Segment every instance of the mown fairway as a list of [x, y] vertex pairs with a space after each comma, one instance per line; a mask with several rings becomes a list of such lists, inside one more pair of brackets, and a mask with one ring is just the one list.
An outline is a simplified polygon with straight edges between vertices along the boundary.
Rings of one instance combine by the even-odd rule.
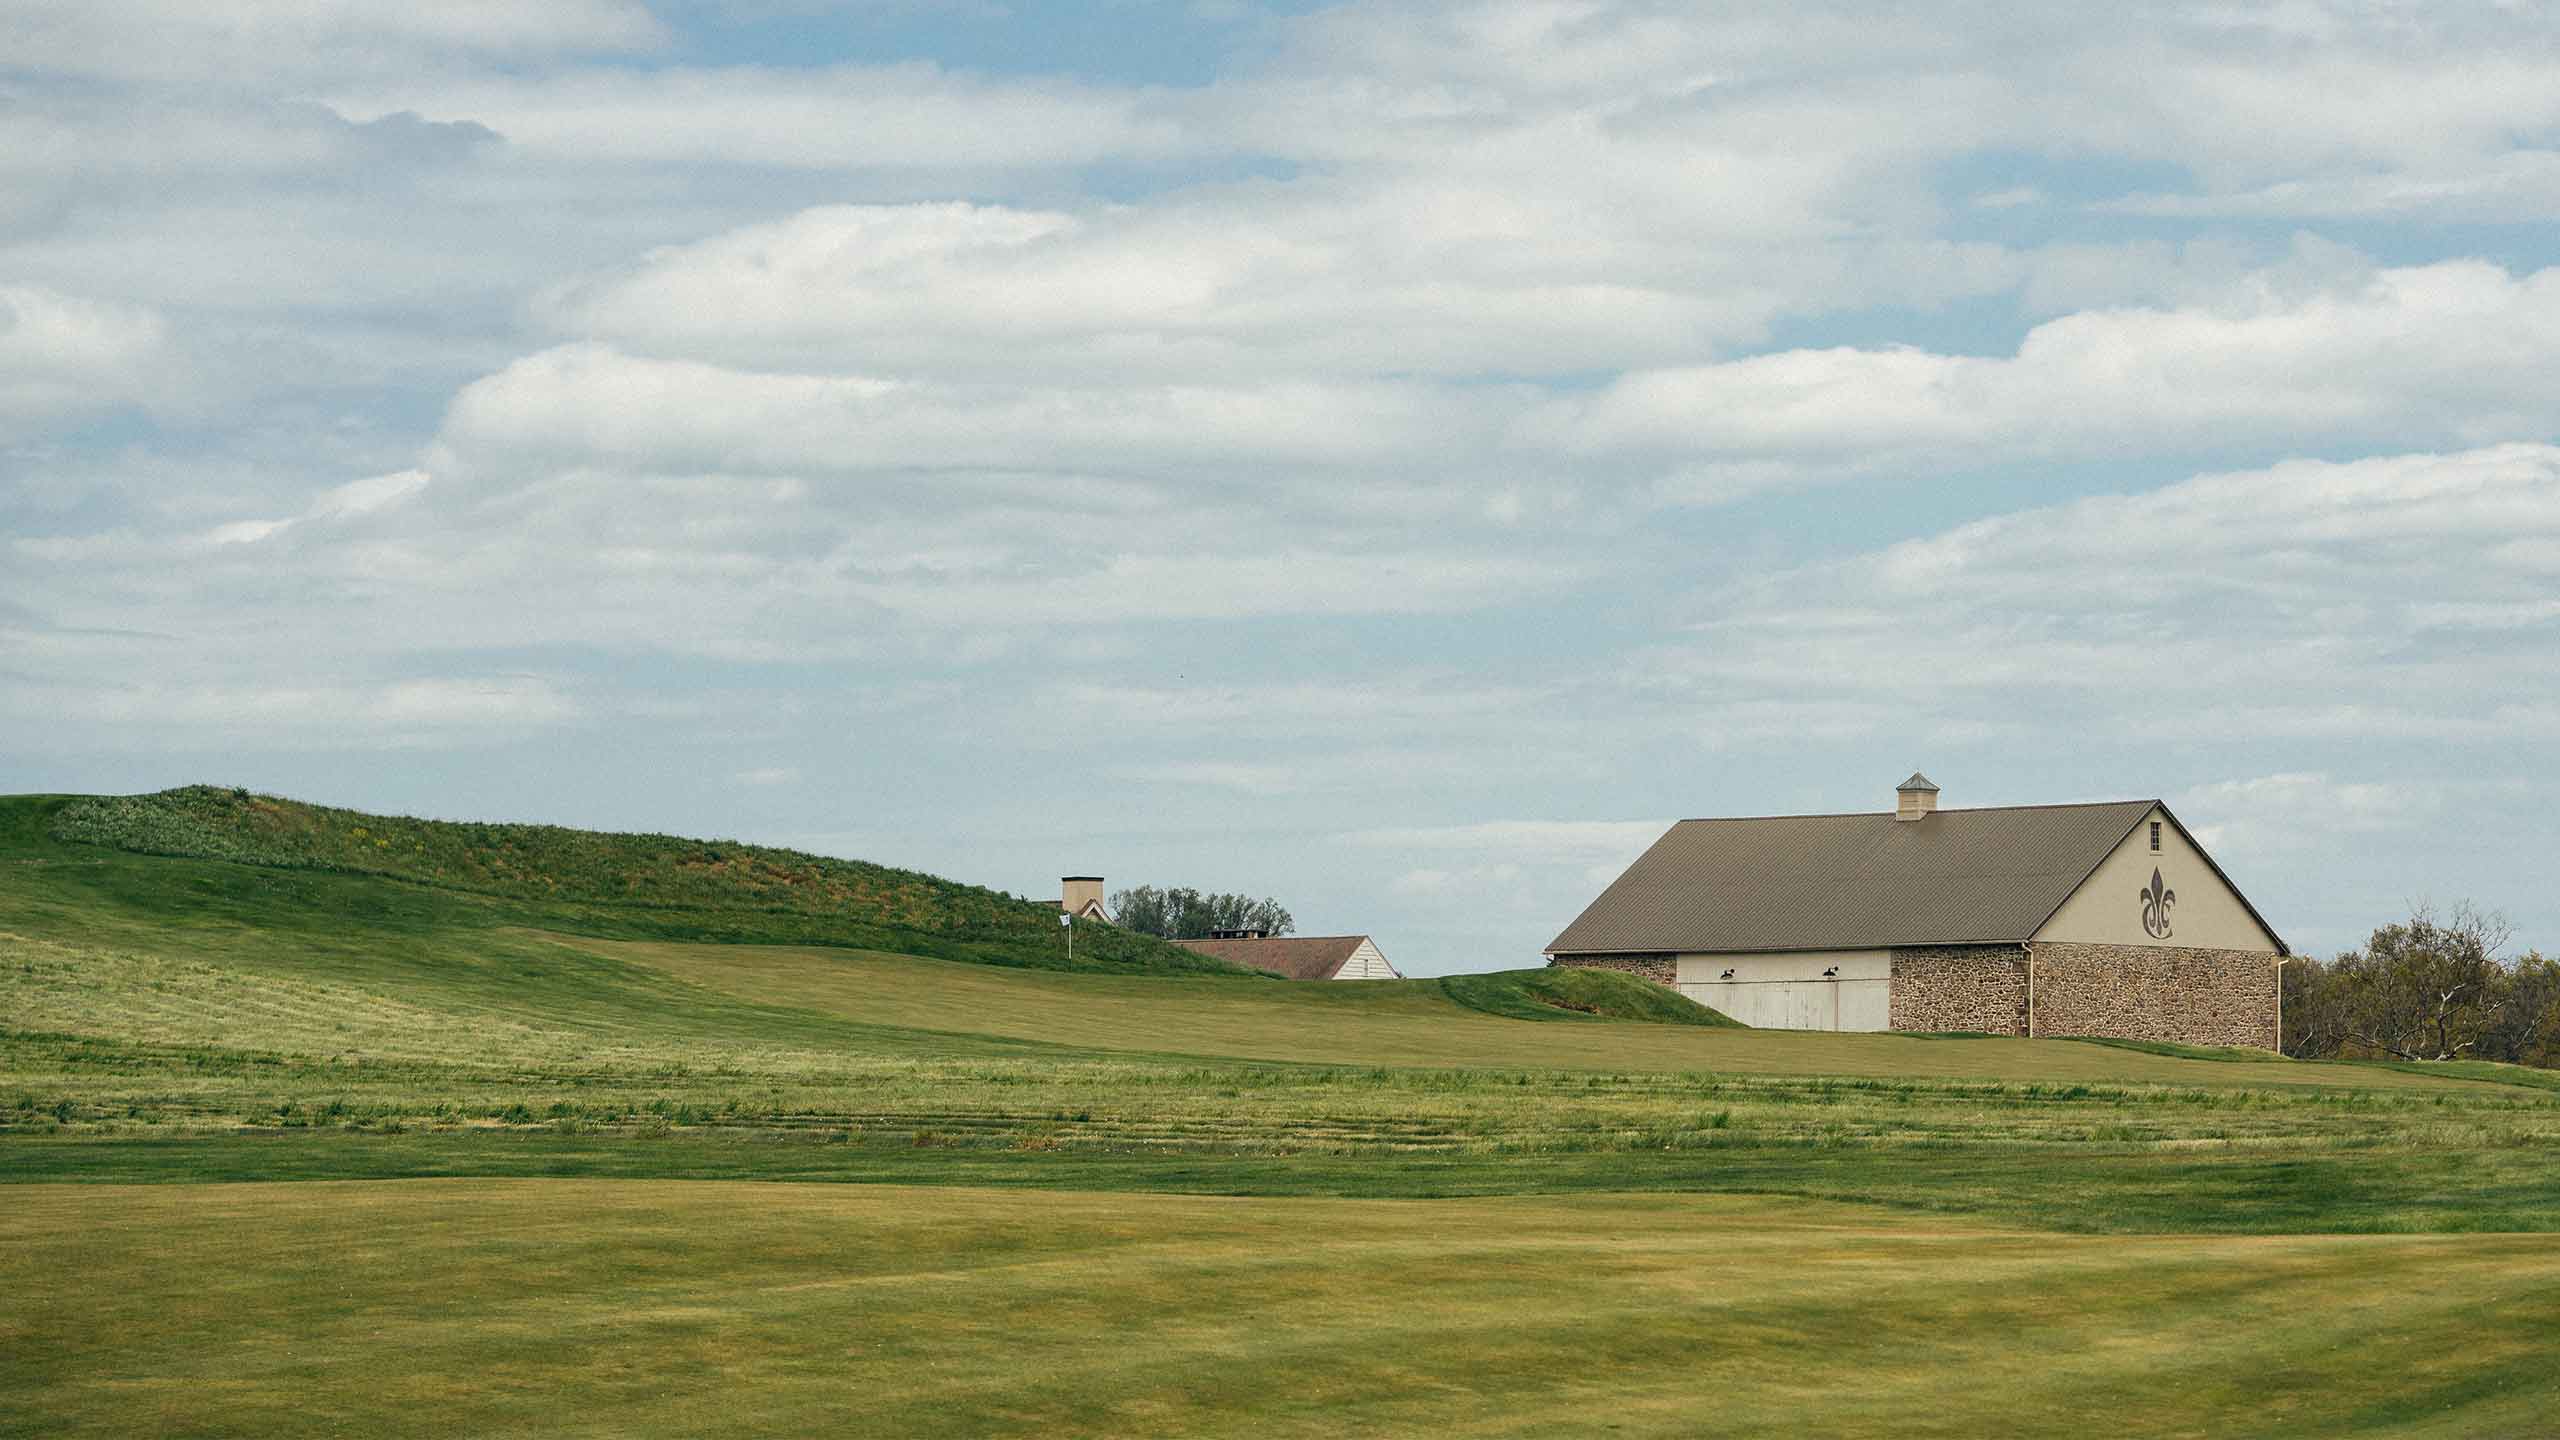
[[[66, 843], [47, 833], [59, 801], [0, 800], [0, 1183], [0, 1430], [9, 1433], [1707, 1433], [2044, 1434], [2102, 1423], [2107, 1433], [2560, 1434], [2560, 1093], [2551, 1074], [2160, 1054], [2083, 1042], [1792, 1035], [1591, 1018], [1516, 986], [1301, 985], [1175, 970], [1132, 942], [1094, 973], [1059, 973], [1005, 900], [898, 873], [895, 908], [852, 917], [842, 947], [808, 943], [830, 917], [774, 876], [872, 884], [770, 851], [734, 897], [678, 843], [643, 836], [662, 896], [609, 902], [612, 840], [550, 834], [489, 859], [453, 835], [339, 812], [290, 813], [293, 868]], [[380, 838], [486, 883], [479, 889], [306, 867]], [[996, 965], [880, 951], [882, 935], [915, 945]], [[537, 861], [577, 857], [565, 900]]]
[[0, 1275], [13, 1295], [80, 1277], [15, 1316], [1, 1375], [23, 1434], [381, 1435], [1770, 1434], [1929, 1436], [2399, 1433], [2472, 1436], [2547, 1433], [2560, 1393], [2546, 1340], [2560, 1325], [2560, 1253], [2542, 1237], [2058, 1237], [1914, 1220], [1853, 1207], [1736, 1197], [1513, 1197], [1420, 1204], [730, 1183], [439, 1181], [398, 1184], [27, 1188], [0, 1218]]

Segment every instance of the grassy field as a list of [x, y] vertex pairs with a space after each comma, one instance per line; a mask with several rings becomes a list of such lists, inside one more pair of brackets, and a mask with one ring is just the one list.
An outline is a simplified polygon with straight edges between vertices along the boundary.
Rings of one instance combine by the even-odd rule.
[[[2560, 1349], [2560, 1095], [2541, 1071], [2343, 1064], [2058, 1040], [1792, 1035], [1727, 1027], [1619, 976], [1539, 974], [1322, 987], [1156, 963], [1139, 947], [1066, 973], [1047, 929], [775, 902], [760, 871], [736, 885], [684, 872], [627, 901], [611, 897], [618, 837], [511, 839], [519, 879], [497, 883], [468, 826], [428, 835], [444, 875], [363, 869], [354, 846], [415, 825], [331, 810], [283, 839], [141, 833], [135, 810], [0, 798], [0, 1433], [1245, 1433], [1752, 1433], [2052, 1433], [2095, 1398], [2121, 1433], [2530, 1434], [2556, 1404], [2547, 1357]], [[225, 792], [183, 792], [199, 826], [261, 814]], [[636, 837], [644, 870], [698, 842]], [[124, 815], [113, 835], [64, 814]]]
[[1515, 1196], [1428, 1204], [732, 1183], [450, 1181], [403, 1184], [25, 1188], [0, 1215], [0, 1288], [50, 1291], [0, 1347], [0, 1389], [19, 1399], [8, 1433], [241, 1435], [1336, 1435], [1340, 1434], [1998, 1436], [2066, 1433], [2519, 1436], [2548, 1433], [2560, 1394], [2547, 1340], [2560, 1326], [2560, 1251], [2539, 1237], [2060, 1237], [1882, 1215], [1863, 1208], [1741, 1197]]

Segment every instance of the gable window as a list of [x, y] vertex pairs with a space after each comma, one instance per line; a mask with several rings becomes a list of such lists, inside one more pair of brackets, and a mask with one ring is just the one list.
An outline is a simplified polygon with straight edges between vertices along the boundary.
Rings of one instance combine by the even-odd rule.
[[2162, 834], [2162, 821], [2150, 821], [2149, 830], [2150, 851], [2158, 854], [2161, 850]]

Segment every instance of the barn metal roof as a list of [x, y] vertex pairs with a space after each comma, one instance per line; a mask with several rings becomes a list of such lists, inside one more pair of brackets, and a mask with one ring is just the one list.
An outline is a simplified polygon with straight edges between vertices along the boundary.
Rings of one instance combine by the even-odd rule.
[[1683, 820], [1672, 827], [1550, 944], [1549, 953], [1868, 949], [1904, 945], [2024, 942], [2160, 802], [2140, 800], [2093, 804], [1941, 810], [1914, 822], [1879, 813]]
[[1202, 954], [1297, 980], [1332, 980], [1368, 937], [1364, 935], [1324, 937], [1293, 937], [1250, 939], [1188, 939], [1175, 942]]

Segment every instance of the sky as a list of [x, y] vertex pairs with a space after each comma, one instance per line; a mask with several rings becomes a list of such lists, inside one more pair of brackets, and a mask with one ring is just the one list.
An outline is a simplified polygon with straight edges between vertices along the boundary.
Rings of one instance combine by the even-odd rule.
[[2560, 929], [2560, 10], [2524, 2], [1701, 7], [1579, 0], [1364, 4], [485, 0], [13, 0], [0, 15], [0, 791], [132, 792], [209, 781], [378, 811], [741, 838], [902, 865], [1042, 898], [1068, 873], [1277, 896], [1308, 934], [1368, 932], [1408, 975], [1522, 966], [1676, 817], [1887, 809], [1916, 768], [1955, 806], [2164, 797], [2296, 950], [2329, 954], [2420, 905], [2480, 904], [2548, 952]]

